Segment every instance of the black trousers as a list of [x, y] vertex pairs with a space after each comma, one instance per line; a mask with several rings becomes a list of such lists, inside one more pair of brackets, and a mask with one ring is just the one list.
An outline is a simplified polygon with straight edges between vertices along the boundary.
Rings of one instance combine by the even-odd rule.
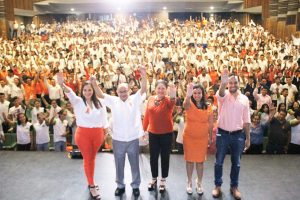
[[295, 144], [291, 143], [290, 142], [288, 150], [288, 154], [300, 154], [300, 145]]
[[169, 163], [171, 150], [173, 133], [159, 134], [154, 134], [149, 132], [149, 142], [150, 158], [150, 162], [152, 177], [157, 179], [158, 175], [158, 162], [159, 154], [161, 157], [161, 166], [162, 178], [164, 178], [168, 177], [169, 169]]
[[17, 151], [30, 151], [31, 145], [31, 143], [27, 144], [17, 144]]
[[246, 152], [248, 154], [261, 154], [263, 149], [263, 144], [251, 144], [250, 147]]

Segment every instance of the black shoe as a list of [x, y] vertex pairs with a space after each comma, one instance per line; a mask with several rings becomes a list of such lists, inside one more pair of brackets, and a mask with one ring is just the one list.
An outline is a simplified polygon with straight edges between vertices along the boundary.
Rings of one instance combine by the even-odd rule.
[[125, 192], [125, 188], [117, 188], [115, 191], [115, 196], [120, 196], [124, 194]]
[[133, 191], [133, 195], [136, 197], [140, 196], [140, 192], [139, 188], [134, 188]]

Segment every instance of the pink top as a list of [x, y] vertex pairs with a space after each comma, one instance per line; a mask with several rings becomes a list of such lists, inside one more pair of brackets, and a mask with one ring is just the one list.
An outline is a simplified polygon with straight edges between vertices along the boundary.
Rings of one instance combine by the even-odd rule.
[[218, 100], [219, 107], [218, 108], [219, 113], [218, 118], [218, 127], [224, 130], [229, 131], [235, 131], [243, 129], [244, 122], [245, 123], [249, 123], [251, 122], [250, 118], [250, 114], [249, 101], [247, 97], [239, 92], [239, 94], [236, 99], [233, 95], [230, 94], [228, 90], [225, 91], [225, 96], [220, 98], [219, 94], [219, 90], [216, 95]]
[[262, 106], [264, 104], [268, 104], [269, 108], [270, 108], [272, 104], [272, 100], [270, 96], [268, 95], [263, 96], [262, 94], [258, 94], [258, 92], [257, 88], [256, 88], [253, 93], [253, 95], [255, 98], [257, 102], [257, 110], [259, 110]]

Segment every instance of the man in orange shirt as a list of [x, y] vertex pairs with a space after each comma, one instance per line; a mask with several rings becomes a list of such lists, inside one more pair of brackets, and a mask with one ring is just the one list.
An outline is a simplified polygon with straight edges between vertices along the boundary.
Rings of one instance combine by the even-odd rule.
[[29, 77], [27, 77], [26, 80], [27, 81], [23, 83], [23, 85], [25, 92], [25, 101], [30, 101], [28, 100], [36, 99], [36, 83], [35, 79], [33, 82], [32, 79]]

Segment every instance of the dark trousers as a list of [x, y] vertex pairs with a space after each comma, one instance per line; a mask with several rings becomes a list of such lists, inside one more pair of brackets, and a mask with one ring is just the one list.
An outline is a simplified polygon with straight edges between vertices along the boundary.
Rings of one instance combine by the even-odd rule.
[[158, 162], [159, 154], [161, 157], [161, 166], [162, 178], [164, 178], [168, 177], [169, 169], [169, 163], [171, 150], [173, 133], [171, 132], [172, 133], [161, 134], [157, 134], [149, 133], [149, 141], [150, 159], [151, 171], [153, 179], [158, 177]]
[[249, 154], [261, 154], [263, 149], [263, 144], [251, 144], [249, 149], [248, 149], [246, 153]]
[[270, 144], [269, 142], [266, 149], [266, 153], [269, 154], [285, 154], [284, 145], [276, 144]]
[[291, 143], [289, 145], [288, 153], [291, 154], [300, 154], [300, 145], [295, 144]]
[[31, 143], [27, 144], [17, 144], [17, 151], [30, 151], [31, 145]]

